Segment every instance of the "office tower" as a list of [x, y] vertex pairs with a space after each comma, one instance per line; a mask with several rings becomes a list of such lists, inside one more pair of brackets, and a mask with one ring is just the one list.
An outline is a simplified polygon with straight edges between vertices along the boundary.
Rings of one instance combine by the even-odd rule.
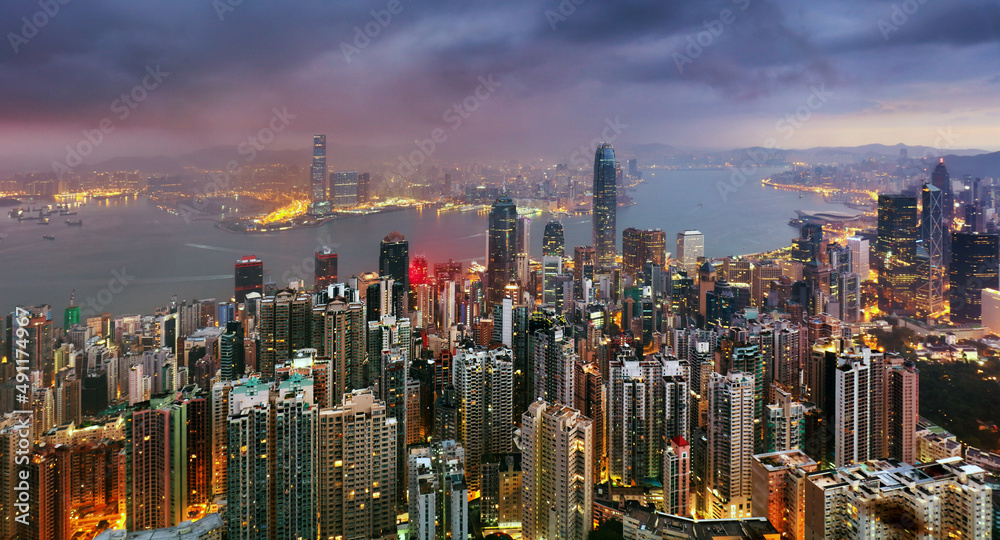
[[952, 257], [949, 269], [950, 303], [951, 321], [957, 324], [980, 322], [982, 309], [981, 298], [983, 289], [997, 289], [1000, 284], [998, 277], [998, 265], [1000, 261], [1000, 245], [997, 234], [966, 233], [954, 232], [952, 236]]
[[348, 208], [356, 206], [358, 202], [358, 175], [357, 171], [343, 171], [332, 173], [330, 176], [333, 206], [337, 208]]
[[371, 203], [373, 194], [372, 193], [370, 178], [370, 173], [365, 172], [358, 174], [357, 189], [357, 204], [361, 205]]
[[531, 386], [531, 399], [541, 399], [554, 403], [570, 405], [574, 402], [573, 391], [574, 364], [578, 361], [579, 357], [575, 350], [574, 341], [568, 334], [569, 329], [564, 317], [556, 315], [551, 312], [535, 312], [529, 323], [529, 331], [531, 343], [531, 363], [529, 375]]
[[526, 216], [522, 215], [517, 217], [516, 226], [516, 242], [515, 253], [520, 254], [530, 254], [530, 219]]
[[617, 201], [617, 189], [615, 169], [615, 155], [611, 143], [604, 143], [596, 150], [594, 165], [594, 179], [592, 191], [593, 197], [592, 211], [593, 233], [593, 245], [596, 251], [597, 265], [602, 269], [608, 269], [613, 267], [615, 263], [617, 234], [616, 223]]
[[754, 455], [751, 462], [752, 480], [752, 516], [767, 517], [769, 522], [782, 534], [781, 538], [804, 539], [805, 503], [805, 488], [808, 474], [817, 471], [819, 465], [800, 450], [795, 449]]
[[808, 474], [805, 489], [804, 538], [817, 538], [853, 540], [876, 538], [913, 538], [923, 540], [942, 538], [990, 538], [993, 524], [992, 491], [988, 484], [985, 471], [958, 458], [950, 458], [916, 466], [889, 460], [876, 460], [831, 470]]
[[807, 223], [800, 228], [800, 238], [793, 239], [792, 250], [792, 260], [803, 264], [820, 259], [821, 248], [823, 241], [823, 232], [822, 225], [813, 223]]
[[920, 269], [920, 281], [918, 285], [918, 305], [919, 314], [926, 316], [943, 311], [945, 266], [943, 256], [944, 234], [942, 212], [942, 195], [940, 190], [931, 184], [924, 184], [922, 191], [921, 238], [921, 249], [918, 250], [921, 256], [925, 257]]
[[418, 540], [435, 540], [443, 538], [466, 539], [469, 533], [468, 490], [465, 480], [465, 452], [463, 447], [451, 440], [432, 443], [428, 446], [410, 449], [408, 458], [409, 498], [409, 533], [406, 537]]
[[574, 248], [574, 268], [573, 272], [575, 292], [574, 293], [574, 298], [581, 298], [583, 288], [584, 280], [594, 280], [595, 266], [597, 266], [596, 251], [594, 247], [590, 246], [578, 246]]
[[951, 182], [950, 176], [941, 158], [931, 175], [931, 184], [940, 191], [941, 196], [942, 218], [944, 230], [949, 230], [954, 219], [955, 197]]
[[342, 396], [355, 389], [363, 388], [366, 375], [366, 325], [363, 306], [360, 302], [346, 302], [342, 298], [327, 304], [323, 318], [323, 339], [325, 355], [331, 358], [331, 370], [334, 375], [331, 392], [334, 397]]
[[147, 407], [131, 413], [126, 424], [126, 502], [127, 530], [141, 530], [163, 528], [171, 525], [171, 513], [170, 422], [170, 415], [168, 410]]
[[398, 231], [394, 231], [382, 240], [380, 248], [379, 265], [379, 276], [390, 278], [402, 284], [404, 291], [409, 291], [409, 255], [408, 242]]
[[538, 540], [556, 538], [568, 540], [585, 540], [592, 529], [593, 495], [593, 462], [596, 450], [593, 444], [593, 422], [568, 406], [552, 404], [540, 400], [531, 404], [522, 419], [516, 442], [522, 453], [522, 537], [526, 540]]
[[562, 223], [556, 220], [552, 220], [546, 224], [543, 235], [543, 247], [542, 252], [543, 256], [561, 257], [565, 257], [565, 246], [564, 231]]
[[861, 279], [858, 274], [850, 273], [843, 273], [838, 276], [837, 301], [840, 311], [838, 316], [842, 321], [850, 323], [858, 322], [862, 322], [861, 303]]
[[750, 515], [751, 480], [750, 475], [750, 464], [754, 446], [754, 393], [755, 383], [754, 374], [731, 370], [726, 376], [711, 372], [708, 383], [707, 478], [705, 497], [708, 503], [708, 516], [713, 519], [746, 517]]
[[849, 237], [847, 240], [847, 245], [851, 253], [851, 272], [859, 275], [862, 282], [867, 281], [870, 273], [869, 263], [870, 249], [868, 240], [860, 237]]
[[507, 195], [503, 195], [494, 202], [489, 215], [488, 247], [487, 260], [487, 289], [486, 293], [487, 307], [499, 303], [506, 295], [506, 286], [516, 278], [516, 270], [515, 257], [517, 245], [516, 230], [517, 210], [512, 200]]
[[917, 220], [916, 198], [912, 196], [881, 194], [878, 199], [878, 237], [876, 247], [876, 254], [879, 273], [879, 311], [885, 314], [915, 312], [916, 289], [918, 280], [916, 254], [919, 231]]
[[428, 270], [428, 265], [426, 257], [417, 254], [410, 263], [408, 274], [410, 291], [415, 291], [421, 285], [430, 284], [431, 282]]
[[677, 242], [676, 259], [679, 266], [685, 270], [692, 276], [696, 274], [698, 269], [698, 259], [704, 256], [704, 235], [700, 231], [694, 230], [686, 230], [677, 234]]
[[263, 294], [263, 262], [252, 255], [250, 256], [245, 256], [238, 260], [235, 265], [235, 292], [234, 297], [236, 302], [241, 303], [246, 302], [246, 295], [252, 292]]
[[338, 258], [337, 253], [333, 252], [330, 248], [324, 247], [315, 252], [315, 261], [314, 278], [316, 289], [319, 290], [325, 289], [329, 286], [338, 282]]
[[622, 270], [624, 274], [633, 276], [642, 270], [645, 263], [650, 262], [662, 268], [666, 263], [666, 237], [665, 232], [659, 229], [652, 229], [642, 230], [629, 227], [623, 231], [623, 263]]
[[379, 276], [364, 287], [364, 295], [366, 307], [366, 321], [378, 321], [385, 316], [393, 316], [404, 317], [407, 295], [404, 283], [388, 277]]
[[664, 451], [663, 458], [663, 511], [668, 514], [680, 516], [689, 516], [691, 512], [690, 495], [690, 445], [684, 437], [676, 436], [670, 440]]
[[793, 399], [792, 394], [780, 387], [776, 386], [772, 388], [773, 402], [765, 408], [766, 423], [765, 428], [766, 441], [764, 451], [768, 453], [801, 449], [805, 439], [805, 408], [801, 403]]
[[877, 428], [878, 403], [874, 393], [877, 389], [873, 384], [873, 372], [875, 368], [869, 349], [864, 349], [861, 354], [848, 354], [842, 355], [834, 372], [834, 430], [835, 434], [834, 449], [835, 465], [839, 467], [861, 462], [875, 458], [875, 448], [881, 443]]
[[244, 337], [241, 323], [237, 321], [231, 321], [226, 323], [225, 332], [221, 335], [220, 346], [220, 353], [221, 375], [223, 381], [230, 381], [235, 380], [243, 376], [245, 369], [244, 344]]
[[325, 135], [314, 135], [313, 150], [313, 156], [311, 168], [311, 178], [312, 200], [313, 204], [325, 202], [329, 199], [327, 191], [326, 139]]
[[547, 304], [555, 305], [559, 296], [561, 296], [561, 287], [556, 287], [562, 284], [557, 280], [557, 276], [562, 275], [562, 264], [563, 258], [556, 256], [543, 256], [542, 261], [543, 287], [542, 304]]
[[886, 358], [881, 379], [883, 384], [880, 417], [882, 422], [879, 432], [883, 438], [882, 447], [882, 456], [895, 459], [912, 464], [916, 464], [916, 434], [919, 415], [919, 371], [912, 361], [903, 361], [898, 355]]
[[317, 433], [317, 481], [318, 491], [319, 537], [376, 538], [396, 532], [395, 498], [397, 477], [396, 446], [396, 421], [386, 417], [385, 404], [377, 400], [368, 389], [345, 394], [341, 407], [320, 410]]

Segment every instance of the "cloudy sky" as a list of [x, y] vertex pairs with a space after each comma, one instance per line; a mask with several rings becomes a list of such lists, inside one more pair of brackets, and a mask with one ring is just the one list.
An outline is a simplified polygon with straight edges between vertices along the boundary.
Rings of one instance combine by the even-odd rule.
[[[8, 164], [59, 159], [88, 132], [104, 126], [107, 132], [88, 160], [126, 155], [174, 155], [206, 147], [236, 145], [271, 125], [281, 127], [269, 149], [307, 148], [312, 133], [326, 133], [331, 145], [380, 148], [391, 154], [437, 134], [439, 158], [561, 159], [618, 124], [616, 147], [648, 143], [715, 148], [763, 145], [771, 138], [782, 148], [880, 143], [1000, 150], [1000, 4], [994, 0], [840, 0], [829, 2], [778, 0], [349, 0], [4, 0], [0, 6], [0, 26], [6, 37], [0, 48], [0, 160]], [[286, 125], [271, 120], [276, 109], [295, 116]]]

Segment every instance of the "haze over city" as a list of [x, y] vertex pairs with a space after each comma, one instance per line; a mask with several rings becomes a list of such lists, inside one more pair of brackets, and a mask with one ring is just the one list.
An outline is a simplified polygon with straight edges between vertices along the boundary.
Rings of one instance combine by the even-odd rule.
[[[171, 156], [217, 146], [234, 147], [266, 126], [276, 106], [296, 117], [268, 149], [304, 149], [312, 133], [327, 133], [332, 158], [392, 159], [442, 127], [450, 138], [437, 149], [436, 159], [541, 159], [564, 163], [572, 152], [600, 135], [608, 119], [627, 125], [616, 144], [720, 148], [763, 146], [771, 138], [779, 148], [901, 143], [934, 147], [1000, 149], [989, 128], [1000, 123], [1000, 45], [1000, 6], [988, 0], [894, 2], [855, 0], [807, 5], [797, 1], [717, 0], [706, 2], [605, 2], [574, 0], [536, 2], [374, 1], [347, 4], [312, 1], [285, 3], [225, 0], [58, 2], [49, 17], [38, 2], [18, 0], [0, 6], [6, 45], [0, 56], [0, 157], [4, 171], [46, 170], [106, 117], [115, 128], [84, 162], [89, 165], [120, 156]], [[498, 83], [454, 131], [445, 113], [474, 93], [482, 76]], [[149, 67], [167, 75], [126, 113], [114, 103], [143, 82]], [[942, 129], [955, 136], [941, 140]]]

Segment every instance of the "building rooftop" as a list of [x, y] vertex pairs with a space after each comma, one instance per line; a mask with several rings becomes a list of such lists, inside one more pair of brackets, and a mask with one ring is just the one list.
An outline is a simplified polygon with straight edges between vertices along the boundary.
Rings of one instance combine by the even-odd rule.
[[174, 527], [143, 531], [127, 532], [123, 530], [107, 530], [97, 536], [94, 540], [198, 540], [204, 536], [215, 531], [221, 531], [224, 525], [221, 516], [216, 513], [212, 513], [195, 522], [185, 521]]

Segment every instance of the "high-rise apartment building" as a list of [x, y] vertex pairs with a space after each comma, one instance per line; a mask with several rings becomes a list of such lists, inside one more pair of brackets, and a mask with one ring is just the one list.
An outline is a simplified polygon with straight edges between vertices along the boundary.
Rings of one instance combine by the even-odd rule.
[[336, 408], [320, 410], [318, 418], [317, 443], [318, 530], [320, 538], [378, 538], [396, 532], [396, 485], [398, 481], [396, 456], [397, 434], [396, 421], [386, 417], [385, 404], [377, 400], [368, 389], [345, 394], [342, 404]]
[[805, 491], [803, 538], [857, 540], [875, 538], [904, 538], [922, 540], [942, 538], [991, 538], [993, 523], [992, 493], [983, 469], [954, 457], [916, 466], [893, 460], [876, 460], [807, 475]]
[[409, 498], [409, 538], [420, 540], [436, 540], [442, 538], [467, 538], [469, 533], [468, 488], [466, 484], [464, 467], [465, 455], [464, 448], [453, 440], [435, 441], [430, 445], [410, 449], [408, 458]]
[[706, 492], [698, 495], [706, 497], [708, 516], [713, 519], [748, 517], [751, 513], [751, 473], [750, 468], [754, 445], [754, 401], [755, 381], [754, 374], [731, 370], [726, 376], [711, 372], [708, 384], [707, 473]]
[[766, 439], [764, 452], [775, 452], [801, 449], [805, 438], [805, 408], [802, 403], [794, 400], [791, 393], [778, 386], [774, 386], [771, 391], [772, 397], [772, 403], [765, 408], [765, 435]]
[[593, 245], [596, 251], [597, 265], [603, 269], [610, 269], [615, 265], [617, 231], [616, 224], [617, 202], [617, 190], [615, 153], [611, 143], [604, 143], [595, 151], [594, 170], [592, 217], [593, 229]]
[[539, 400], [532, 403], [522, 418], [521, 428], [516, 435], [516, 442], [522, 453], [522, 537], [526, 540], [538, 540], [556, 538], [568, 540], [585, 540], [593, 527], [593, 462], [596, 450], [593, 445], [593, 422], [572, 408]]
[[851, 253], [851, 272], [859, 275], [862, 282], [869, 280], [870, 268], [869, 264], [870, 254], [870, 245], [867, 239], [855, 236], [847, 238], [847, 245]]
[[805, 486], [807, 482], [806, 475], [817, 471], [819, 465], [801, 450], [794, 449], [759, 454], [752, 457], [751, 467], [752, 487], [752, 515], [756, 517], [766, 517], [785, 538], [804, 540], [805, 504]]
[[569, 334], [569, 328], [564, 317], [555, 315], [552, 311], [534, 313], [529, 323], [531, 362], [529, 371], [531, 399], [541, 399], [554, 403], [572, 405], [574, 388], [573, 378], [574, 374], [574, 365], [579, 357], [576, 352], [573, 339]]
[[684, 437], [678, 436], [670, 439], [663, 455], [663, 511], [668, 514], [682, 516], [689, 516], [691, 512], [690, 493], [690, 464], [691, 456], [690, 445]]

